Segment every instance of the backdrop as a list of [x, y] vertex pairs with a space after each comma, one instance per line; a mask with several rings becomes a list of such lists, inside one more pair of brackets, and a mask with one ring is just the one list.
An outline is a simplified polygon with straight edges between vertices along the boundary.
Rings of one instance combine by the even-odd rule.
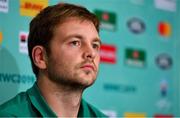
[[[112, 117], [122, 116], [123, 117], [139, 116], [144, 117], [171, 117], [180, 116], [180, 86], [179, 88], [180, 80], [180, 56], [178, 52], [180, 48], [180, 40], [179, 32], [180, 24], [178, 23], [180, 20], [179, 8], [180, 2], [179, 0], [97, 0], [65, 0], [63, 1], [78, 4], [87, 7], [90, 11], [95, 13], [101, 22], [101, 29], [100, 34], [103, 44], [101, 48], [101, 58], [100, 71], [96, 83], [91, 87], [86, 90], [83, 97], [92, 104], [107, 114]], [[13, 97], [18, 93], [31, 87], [35, 80], [36, 80], [32, 72], [27, 50], [27, 39], [29, 26], [29, 22], [40, 10], [49, 5], [57, 4], [61, 0], [0, 0], [0, 104], [8, 100]]]

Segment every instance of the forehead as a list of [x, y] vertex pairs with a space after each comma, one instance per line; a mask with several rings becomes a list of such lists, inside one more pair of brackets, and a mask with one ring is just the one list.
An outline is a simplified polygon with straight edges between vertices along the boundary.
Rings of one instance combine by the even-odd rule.
[[69, 18], [67, 19], [66, 19], [62, 22], [57, 25], [54, 31], [54, 35], [60, 35], [61, 33], [61, 37], [63, 36], [76, 34], [90, 36], [88, 37], [93, 36], [93, 37], [96, 36], [96, 38], [99, 38], [99, 35], [97, 30], [94, 24], [92, 24], [94, 23], [88, 20], [83, 20], [79, 18]]
[[[92, 25], [96, 30], [96, 28], [92, 21], [91, 21], [87, 19], [80, 18], [76, 17], [70, 17], [68, 18], [62, 19], [56, 27], [57, 28], [58, 27], [62, 27], [64, 28], [69, 26], [67, 25], [71, 26], [75, 26], [80, 24], [84, 25], [82, 24], [87, 24]], [[63, 27], [64, 25], [66, 27]], [[72, 25], [69, 25], [70, 24]]]

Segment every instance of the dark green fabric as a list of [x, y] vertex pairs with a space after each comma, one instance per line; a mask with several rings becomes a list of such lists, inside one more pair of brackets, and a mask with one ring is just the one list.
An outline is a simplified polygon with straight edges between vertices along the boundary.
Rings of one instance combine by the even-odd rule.
[[[20, 93], [12, 99], [5, 103], [1, 105], [0, 106], [0, 116], [4, 116], [27, 117], [57, 117], [56, 115], [51, 109], [48, 105], [45, 100], [41, 95], [38, 87], [36, 83], [35, 83], [32, 88], [28, 89], [26, 92], [22, 92]], [[82, 99], [79, 112], [78, 115], [78, 117], [106, 117], [106, 116], [94, 107], [86, 102], [86, 101]]]

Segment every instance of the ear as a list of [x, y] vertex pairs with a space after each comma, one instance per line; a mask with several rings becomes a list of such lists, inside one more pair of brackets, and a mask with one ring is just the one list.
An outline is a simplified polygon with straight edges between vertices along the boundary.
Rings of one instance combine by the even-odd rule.
[[46, 69], [47, 65], [46, 67], [46, 61], [47, 59], [46, 60], [46, 56], [47, 58], [46, 53], [43, 47], [41, 46], [35, 46], [32, 51], [32, 56], [34, 64], [41, 69]]

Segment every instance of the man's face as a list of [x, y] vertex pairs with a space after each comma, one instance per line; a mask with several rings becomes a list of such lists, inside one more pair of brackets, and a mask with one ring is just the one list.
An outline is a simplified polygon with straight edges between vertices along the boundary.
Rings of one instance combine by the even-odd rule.
[[99, 65], [100, 57], [99, 53], [100, 47], [101, 42], [97, 31], [95, 27], [92, 22], [88, 21], [83, 21], [76, 18], [72, 18], [67, 20], [60, 25], [55, 29], [53, 38], [50, 44], [50, 54], [48, 55], [47, 62], [47, 70], [49, 78], [54, 81], [58, 84], [59, 83], [65, 85], [75, 85], [81, 87], [87, 87], [91, 85], [95, 81], [97, 74]]

